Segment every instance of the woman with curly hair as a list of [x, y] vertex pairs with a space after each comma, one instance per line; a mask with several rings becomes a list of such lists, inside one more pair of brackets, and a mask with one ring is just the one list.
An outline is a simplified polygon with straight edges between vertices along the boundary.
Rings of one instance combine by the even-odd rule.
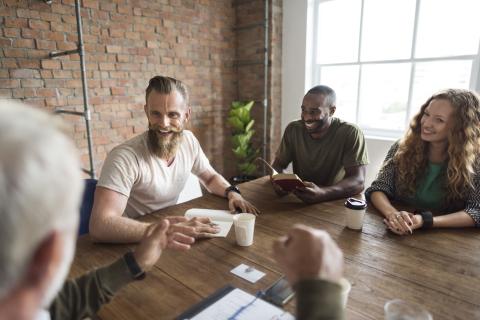
[[[426, 101], [411, 122], [410, 127], [404, 138], [392, 146], [376, 179], [366, 191], [367, 198], [385, 217], [384, 222], [391, 231], [400, 235], [411, 234], [416, 228], [461, 227], [480, 226], [480, 106], [479, 97], [471, 91], [456, 89], [449, 89], [435, 94]], [[402, 211], [395, 208], [390, 201], [402, 202], [412, 207], [416, 208], [415, 212]]]

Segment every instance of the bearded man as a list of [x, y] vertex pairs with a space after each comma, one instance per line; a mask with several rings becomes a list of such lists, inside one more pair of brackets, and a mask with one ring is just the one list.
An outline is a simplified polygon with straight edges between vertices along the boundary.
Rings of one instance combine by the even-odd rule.
[[[363, 134], [357, 126], [333, 117], [336, 109], [336, 94], [332, 88], [322, 85], [311, 88], [304, 97], [301, 107], [301, 120], [291, 122], [286, 128], [272, 166], [280, 173], [292, 162], [294, 171], [304, 182], [306, 188], [297, 188], [293, 193], [305, 203], [314, 203], [347, 197], [360, 193], [364, 188], [364, 183], [368, 156]], [[278, 195], [282, 196], [287, 193], [274, 183], [274, 188]]]
[[[188, 92], [186, 86], [180, 81], [170, 77], [155, 76], [149, 82], [146, 92], [146, 102], [144, 109], [148, 120], [149, 130], [114, 148], [107, 156], [96, 189], [90, 224], [90, 234], [96, 241], [111, 242], [138, 242], [150, 224], [133, 219], [175, 204], [191, 172], [197, 176], [202, 184], [213, 194], [227, 198], [230, 211], [240, 210], [244, 212], [258, 213], [257, 209], [242, 197], [238, 188], [232, 186], [212, 168], [199, 143], [191, 131], [183, 129], [191, 117], [191, 110], [188, 104]], [[184, 217], [170, 218], [173, 230], [196, 237], [208, 237], [220, 230], [211, 225], [209, 220], [196, 219], [187, 221]]]

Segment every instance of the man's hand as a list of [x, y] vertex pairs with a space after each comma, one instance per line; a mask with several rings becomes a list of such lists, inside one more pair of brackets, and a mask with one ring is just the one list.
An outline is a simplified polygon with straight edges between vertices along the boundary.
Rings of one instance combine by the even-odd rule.
[[163, 250], [168, 246], [169, 238], [167, 231], [168, 231], [170, 224], [168, 220], [162, 220], [161, 222], [150, 225], [145, 232], [143, 237], [140, 243], [137, 247], [134, 253], [135, 259], [140, 267], [143, 271], [147, 271], [151, 269], [159, 259], [161, 255]]
[[273, 188], [275, 192], [279, 197], [283, 197], [287, 195], [289, 192], [286, 191], [281, 188], [278, 184], [274, 183], [272, 176], [270, 174], [270, 180]]
[[290, 231], [288, 235], [280, 238], [274, 243], [273, 247], [274, 257], [286, 276], [292, 286], [302, 279], [322, 279], [334, 282], [338, 282], [342, 276], [343, 272], [343, 253], [327, 232], [302, 225], [295, 225]]
[[232, 213], [237, 212], [238, 209], [242, 212], [249, 213], [255, 214], [253, 215], [257, 215], [261, 212], [258, 209], [249, 202], [244, 199], [241, 195], [235, 192], [229, 192], [228, 194], [229, 208]]
[[322, 197], [325, 193], [322, 189], [312, 182], [304, 181], [305, 188], [299, 188], [297, 187], [293, 192], [296, 196], [304, 202], [308, 204], [315, 203], [321, 201]]
[[207, 217], [197, 217], [190, 219], [183, 216], [171, 216], [165, 218], [170, 221], [171, 227], [170, 225], [169, 233], [176, 233], [185, 235], [196, 239], [203, 238], [210, 238], [217, 233], [220, 232], [220, 228], [212, 223], [212, 221]]

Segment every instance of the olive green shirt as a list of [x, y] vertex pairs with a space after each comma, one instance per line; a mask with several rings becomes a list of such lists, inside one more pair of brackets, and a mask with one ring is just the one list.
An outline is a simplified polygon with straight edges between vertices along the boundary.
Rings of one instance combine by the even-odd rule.
[[280, 146], [276, 154], [276, 161], [284, 170], [292, 161], [293, 165], [293, 172], [299, 176], [302, 180], [312, 182], [319, 186], [329, 186], [337, 183], [344, 178], [345, 172], [344, 168], [368, 164], [368, 156], [365, 141], [362, 131], [355, 125], [348, 123], [337, 118], [332, 118], [330, 126], [324, 136], [319, 139], [313, 139], [307, 131], [302, 121], [298, 120], [290, 123], [285, 130]]
[[60, 292], [57, 295], [49, 309], [50, 315], [52, 320], [61, 319], [79, 320], [88, 317], [96, 319], [95, 315], [102, 305], [109, 302], [118, 290], [134, 280], [123, 257], [113, 263], [107, 266], [92, 271], [80, 277], [66, 281]]

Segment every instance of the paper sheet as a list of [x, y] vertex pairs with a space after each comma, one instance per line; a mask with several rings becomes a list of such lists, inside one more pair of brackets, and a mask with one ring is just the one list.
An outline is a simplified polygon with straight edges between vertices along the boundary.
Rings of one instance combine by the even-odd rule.
[[[295, 320], [295, 318], [289, 313], [265, 301], [239, 289], [234, 289], [223, 297], [196, 315], [190, 320], [225, 320], [232, 319], [232, 316], [236, 315], [234, 319], [239, 320], [256, 320], [260, 319], [273, 320]], [[245, 307], [242, 312], [238, 313], [237, 312], [241, 307]]]
[[193, 208], [185, 211], [185, 217], [189, 218], [198, 217], [209, 217], [213, 223], [217, 224], [220, 228], [220, 232], [212, 236], [214, 237], [226, 237], [230, 230], [233, 223], [233, 215], [229, 211], [225, 210], [201, 209], [197, 208]]

